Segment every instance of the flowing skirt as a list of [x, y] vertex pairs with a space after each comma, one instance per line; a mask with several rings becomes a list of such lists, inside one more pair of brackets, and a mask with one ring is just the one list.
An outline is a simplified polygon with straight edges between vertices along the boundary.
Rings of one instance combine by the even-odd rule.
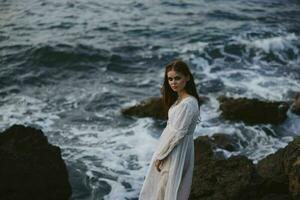
[[[192, 133], [183, 137], [181, 140], [164, 160], [161, 168], [161, 172], [158, 172], [154, 164], [155, 163], [156, 151], [153, 155], [139, 196], [139, 200], [188, 200], [191, 188], [193, 172], [194, 164], [194, 145]], [[163, 142], [164, 134], [160, 140], [159, 145]]]

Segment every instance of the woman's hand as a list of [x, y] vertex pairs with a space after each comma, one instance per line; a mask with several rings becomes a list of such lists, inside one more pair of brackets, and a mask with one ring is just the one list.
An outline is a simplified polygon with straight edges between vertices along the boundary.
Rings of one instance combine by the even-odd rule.
[[161, 170], [160, 166], [161, 167], [163, 163], [163, 160], [155, 160], [155, 165], [156, 169], [160, 172]]

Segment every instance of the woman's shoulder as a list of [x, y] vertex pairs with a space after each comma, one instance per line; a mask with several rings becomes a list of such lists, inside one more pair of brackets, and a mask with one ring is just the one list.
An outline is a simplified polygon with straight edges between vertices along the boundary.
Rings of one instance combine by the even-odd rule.
[[191, 95], [188, 97], [186, 98], [188, 98], [186, 102], [187, 103], [194, 104], [198, 104], [198, 102], [196, 98], [197, 97], [195, 97]]
[[190, 95], [189, 97], [185, 97], [187, 98], [186, 100], [182, 102], [182, 107], [188, 107], [192, 109], [195, 109], [197, 107], [198, 109], [198, 102], [196, 98], [194, 96]]

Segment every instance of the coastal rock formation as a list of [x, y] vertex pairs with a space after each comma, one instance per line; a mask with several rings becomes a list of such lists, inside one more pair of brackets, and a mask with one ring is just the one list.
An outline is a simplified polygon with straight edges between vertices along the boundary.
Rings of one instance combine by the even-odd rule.
[[229, 120], [239, 120], [243, 121], [247, 123], [265, 123], [278, 124], [283, 122], [287, 117], [287, 111], [289, 108], [289, 104], [285, 102], [264, 102], [256, 99], [238, 98], [235, 99], [230, 97], [221, 96], [217, 98], [220, 103], [219, 109], [222, 111], [222, 117]]
[[297, 93], [295, 97], [295, 99], [292, 106], [291, 111], [296, 114], [299, 115], [300, 115], [300, 93]]
[[[153, 117], [153, 118], [166, 120], [167, 118], [167, 113], [164, 108], [163, 103], [163, 101], [161, 97], [151, 97], [147, 99], [136, 105], [132, 106], [133, 107], [124, 108], [121, 110], [122, 114], [127, 115], [141, 117]], [[204, 103], [205, 99], [202, 97], [200, 97], [201, 103], [201, 104]]]
[[289, 192], [294, 199], [300, 199], [300, 137], [297, 137], [284, 148], [280, 149], [274, 154], [268, 156], [257, 164], [257, 170], [264, 178], [269, 189], [274, 190], [273, 192]]
[[295, 138], [293, 142], [291, 142], [284, 148], [279, 150], [275, 153], [270, 155], [258, 162], [258, 165], [253, 164], [251, 160], [244, 156], [233, 156], [227, 159], [220, 159], [215, 156], [213, 152], [213, 147], [212, 140], [206, 136], [201, 136], [194, 141], [195, 147], [195, 163], [194, 172], [191, 195], [189, 199], [194, 200], [198, 199], [205, 200], [286, 200], [296, 200], [300, 199], [300, 137]]
[[40, 199], [47, 200], [67, 200], [71, 195], [71, 187], [68, 179], [68, 175], [65, 163], [61, 157], [61, 152], [59, 147], [49, 144], [47, 138], [43, 134], [41, 130], [21, 125], [13, 125], [13, 126], [1, 133], [0, 134], [0, 199], [7, 200], [20, 200], [27, 199], [36, 200]]
[[262, 178], [257, 173], [254, 165], [249, 159], [244, 156], [234, 156], [228, 159], [216, 159], [213, 154], [212, 148], [213, 146], [207, 136], [205, 137], [198, 137], [195, 141], [195, 162], [193, 178], [192, 189], [189, 200], [195, 200], [199, 199], [204, 200], [221, 200], [256, 199], [257, 194], [252, 191], [258, 191], [260, 184], [261, 186]]
[[235, 138], [230, 135], [222, 133], [216, 133], [211, 137], [212, 141], [211, 142], [216, 145], [216, 147], [223, 149], [224, 149], [231, 152], [236, 150], [238, 149], [237, 142], [236, 138]]
[[124, 108], [121, 110], [122, 114], [126, 115], [130, 115], [140, 117], [151, 117], [159, 119], [167, 119], [167, 114], [164, 109], [163, 104], [162, 98], [160, 97], [152, 97], [150, 98], [145, 100], [138, 104], [128, 108]]

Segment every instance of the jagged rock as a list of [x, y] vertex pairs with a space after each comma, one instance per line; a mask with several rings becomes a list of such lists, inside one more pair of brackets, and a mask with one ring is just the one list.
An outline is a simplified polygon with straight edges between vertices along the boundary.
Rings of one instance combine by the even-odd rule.
[[300, 115], [300, 93], [297, 93], [295, 97], [295, 99], [292, 106], [291, 111], [296, 114], [299, 115]]
[[197, 156], [197, 155], [201, 155], [200, 157], [202, 158], [211, 157], [214, 155], [213, 151], [217, 148], [225, 149], [225, 150], [229, 151], [233, 151], [237, 150], [237, 144], [236, 146], [237, 141], [232, 136], [222, 133], [216, 133], [211, 136], [212, 137], [204, 136], [198, 137], [202, 139], [200, 139], [194, 140], [195, 148], [195, 152], [198, 152], [198, 154], [196, 154], [196, 160], [198, 159]]
[[285, 148], [280, 149], [275, 153], [270, 155], [258, 162], [257, 167], [258, 172], [265, 178], [267, 184], [269, 189], [271, 189], [275, 192], [280, 193], [289, 192], [294, 199], [300, 199], [300, 137], [296, 137], [293, 141], [288, 144]]
[[128, 108], [124, 108], [120, 111], [124, 114], [127, 115], [131, 115], [139, 117], [151, 117], [159, 119], [167, 119], [167, 115], [164, 109], [163, 102], [161, 97], [152, 97], [143, 101], [137, 105]]
[[300, 137], [296, 137], [293, 142], [289, 143], [285, 148], [279, 150], [274, 154], [270, 155], [263, 159], [255, 166], [250, 160], [244, 156], [233, 156], [228, 159], [217, 159], [213, 152], [214, 143], [208, 136], [200, 136], [194, 141], [195, 147], [195, 160], [194, 173], [191, 193], [189, 199], [194, 200], [198, 199], [205, 200], [276, 200], [296, 200], [300, 199]]
[[0, 134], [0, 200], [21, 200], [26, 199], [37, 200], [41, 199], [46, 200], [67, 200], [71, 195], [71, 188], [68, 177], [66, 166], [61, 157], [61, 152], [59, 147], [49, 144], [46, 137], [43, 134], [41, 130], [21, 125], [13, 125], [13, 126], [1, 133]]
[[[154, 118], [166, 120], [167, 118], [167, 113], [164, 108], [163, 101], [161, 97], [151, 97], [147, 99], [138, 104], [131, 107], [121, 109], [122, 114], [127, 115], [135, 116], [140, 117], [152, 117]], [[206, 100], [202, 97], [200, 97], [201, 101], [201, 104]]]
[[213, 140], [212, 142], [219, 148], [221, 148], [231, 152], [237, 150], [236, 139], [235, 139], [231, 136], [227, 134], [221, 133], [215, 133], [217, 134], [213, 134], [212, 139]]
[[198, 199], [205, 200], [220, 200], [257, 199], [259, 193], [253, 192], [259, 190], [259, 187], [262, 182], [262, 178], [257, 174], [253, 163], [249, 159], [244, 156], [234, 156], [228, 159], [216, 159], [213, 155], [212, 150], [212, 146], [207, 136], [205, 137], [198, 137], [195, 141], [195, 149], [196, 155], [192, 187], [192, 189], [189, 200], [194, 200]]
[[212, 145], [208, 136], [201, 136], [194, 140], [195, 156], [195, 163], [199, 163], [201, 160], [212, 159], [213, 155], [214, 155]]
[[218, 99], [220, 103], [219, 109], [222, 111], [222, 115], [225, 119], [232, 120], [239, 120], [243, 121], [247, 123], [265, 123], [278, 124], [283, 122], [287, 117], [287, 111], [290, 105], [286, 102], [264, 102], [256, 99], [238, 98], [235, 99], [230, 97], [220, 96]]

